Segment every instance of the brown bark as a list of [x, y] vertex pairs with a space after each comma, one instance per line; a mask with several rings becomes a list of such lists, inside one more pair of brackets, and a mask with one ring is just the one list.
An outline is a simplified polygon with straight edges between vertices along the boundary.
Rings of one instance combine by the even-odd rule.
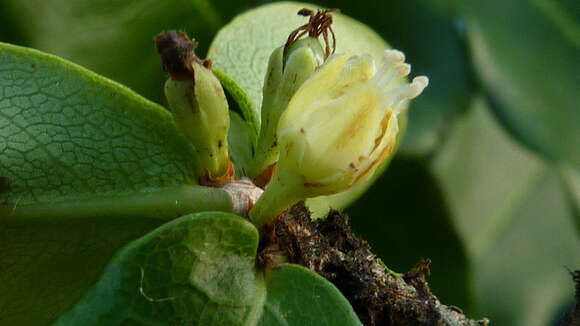
[[367, 243], [353, 235], [348, 224], [348, 216], [335, 211], [331, 212], [326, 220], [312, 221], [309, 213], [303, 204], [298, 204], [283, 214], [269, 230], [265, 230], [261, 258], [272, 269], [272, 261], [279, 261], [280, 255], [286, 256], [289, 262], [302, 265], [318, 273], [334, 284], [350, 302], [362, 323], [367, 326], [382, 326], [386, 325], [415, 326], [428, 325], [481, 326], [488, 325], [488, 319], [470, 320], [458, 308], [442, 305], [431, 291], [426, 279], [429, 274], [429, 261], [423, 261], [410, 271], [402, 276], [391, 271], [375, 257]]

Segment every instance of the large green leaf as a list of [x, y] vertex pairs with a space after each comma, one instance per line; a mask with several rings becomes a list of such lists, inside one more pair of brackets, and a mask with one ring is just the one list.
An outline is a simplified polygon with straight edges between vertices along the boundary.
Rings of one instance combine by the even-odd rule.
[[225, 213], [208, 212], [189, 215], [167, 224], [129, 245], [119, 252], [96, 284], [78, 304], [60, 318], [54, 325], [174, 325], [178, 324], [197, 325], [259, 325], [263, 326], [280, 325], [360, 325], [355, 313], [335, 287], [321, 277], [302, 267], [293, 265], [284, 265], [268, 272], [266, 276], [255, 268], [255, 257], [258, 244], [258, 233], [251, 223], [237, 216]]
[[486, 316], [499, 325], [545, 325], [561, 305], [572, 297], [572, 289], [564, 266], [577, 266], [580, 262], [579, 256], [580, 244], [572, 219], [572, 211], [558, 178], [557, 170], [521, 147], [511, 139], [493, 118], [487, 106], [480, 99], [465, 117], [458, 122], [433, 162], [433, 170], [438, 180], [471, 260], [477, 305], [477, 314]]
[[10, 20], [11, 24], [6, 26], [7, 31], [15, 31], [18, 35], [6, 39], [21, 45], [33, 47], [65, 58], [126, 85], [146, 97], [153, 100], [163, 102], [163, 82], [166, 78], [161, 68], [160, 60], [154, 48], [152, 38], [160, 32], [171, 29], [184, 30], [200, 42], [199, 53], [203, 55], [213, 36], [223, 24], [236, 14], [247, 7], [249, 1], [236, 1], [225, 4], [203, 0], [168, 0], [164, 1], [148, 0], [83, 0], [77, 1], [57, 0], [48, 2], [40, 0], [3, 0], [2, 11], [9, 17], [19, 17]]
[[168, 219], [194, 211], [214, 209], [231, 210], [231, 203], [226, 194], [221, 191], [194, 185], [193, 174], [194, 164], [193, 149], [178, 132], [169, 113], [125, 88], [79, 67], [37, 51], [0, 43], [0, 267], [0, 308], [0, 325], [33, 325], [44, 324], [76, 300], [97, 277], [101, 269], [116, 249]]
[[[174, 193], [180, 199], [186, 199], [196, 187], [184, 185], [195, 183], [194, 169], [195, 155], [192, 147], [177, 130], [170, 114], [157, 105], [142, 98], [123, 87], [60, 59], [33, 50], [2, 44], [0, 48], [0, 154], [1, 160], [0, 173], [8, 190], [0, 193], [2, 218], [30, 217], [35, 214], [54, 215], [66, 218], [91, 213], [91, 209], [105, 210], [105, 215], [110, 217], [111, 211], [117, 211], [122, 216], [143, 214], [135, 206], [152, 204], [152, 194], [157, 194], [161, 211], [148, 212], [152, 215], [174, 216], [190, 203], [176, 203], [168, 198]], [[68, 208], [54, 203], [67, 201]], [[215, 200], [224, 197], [216, 193]], [[146, 194], [139, 203], [140, 194]]]
[[580, 93], [578, 89], [580, 82], [580, 14], [577, 0], [527, 0], [505, 1], [494, 0], [492, 1], [471, 1], [463, 3], [461, 10], [466, 16], [468, 34], [476, 67], [487, 90], [494, 100], [493, 109], [499, 119], [520, 141], [554, 161], [565, 162], [580, 168], [580, 129], [577, 124], [580, 119]]

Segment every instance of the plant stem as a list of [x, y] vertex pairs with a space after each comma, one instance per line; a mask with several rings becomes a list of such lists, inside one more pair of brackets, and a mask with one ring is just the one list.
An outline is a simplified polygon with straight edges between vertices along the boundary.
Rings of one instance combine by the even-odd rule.
[[169, 219], [195, 212], [206, 211], [219, 211], [232, 212], [233, 208], [232, 199], [228, 193], [221, 189], [194, 185], [180, 185], [174, 187], [152, 192], [137, 192], [126, 194], [87, 197], [83, 198], [72, 198], [58, 202], [24, 203], [9, 203], [0, 205], [0, 221], [24, 221], [61, 220], [94, 217], [112, 218], [116, 217], [123, 218], [150, 218]]
[[294, 191], [295, 185], [282, 183], [279, 178], [275, 177], [266, 189], [249, 213], [250, 219], [258, 229], [263, 225], [274, 221], [279, 214], [300, 200], [305, 199], [294, 195], [301, 193], [298, 191]]

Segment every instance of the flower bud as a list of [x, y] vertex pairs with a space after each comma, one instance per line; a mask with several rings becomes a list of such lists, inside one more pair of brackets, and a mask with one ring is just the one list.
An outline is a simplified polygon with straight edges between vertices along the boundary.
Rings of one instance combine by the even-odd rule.
[[417, 77], [409, 84], [397, 87], [391, 81], [408, 76], [411, 67], [404, 62], [404, 54], [395, 50], [387, 50], [384, 54], [382, 64], [377, 70], [373, 58], [368, 55], [356, 56], [334, 55], [295, 93], [279, 121], [278, 136], [280, 155], [276, 172], [272, 181], [250, 214], [258, 225], [275, 216], [295, 202], [306, 198], [337, 193], [348, 189], [361, 180], [372, 175], [381, 162], [393, 155], [398, 131], [397, 117], [405, 102], [419, 95], [429, 82], [426, 76]]
[[261, 110], [261, 125], [259, 138], [252, 168], [249, 172], [250, 176], [256, 177], [277, 161], [279, 152], [277, 144], [277, 137], [276, 132], [279, 119], [282, 113], [286, 108], [291, 98], [304, 81], [312, 75], [318, 66], [324, 62], [324, 52], [318, 40], [310, 37], [296, 41], [286, 49], [284, 45], [274, 50], [270, 57], [263, 89], [263, 100]]
[[199, 168], [198, 175], [209, 174], [214, 177], [220, 177], [227, 171], [229, 162], [227, 136], [230, 122], [227, 101], [222, 86], [209, 67], [212, 64], [208, 61], [203, 61], [196, 57], [193, 51], [197, 44], [193, 42], [183, 32], [168, 32], [155, 37], [157, 48], [162, 56], [165, 70], [171, 74], [164, 87], [166, 97], [177, 126], [191, 142], [196, 149]]

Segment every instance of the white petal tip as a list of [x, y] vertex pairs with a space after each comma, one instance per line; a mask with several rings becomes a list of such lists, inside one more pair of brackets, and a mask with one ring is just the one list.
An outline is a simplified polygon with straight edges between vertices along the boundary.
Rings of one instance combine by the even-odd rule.
[[413, 79], [412, 83], [416, 83], [417, 84], [422, 85], [422, 88], [428, 87], [429, 81], [428, 77], [424, 76], [418, 76]]
[[405, 57], [404, 53], [398, 50], [392, 49], [384, 51], [384, 59], [386, 62], [397, 63], [401, 63], [405, 61]]
[[411, 70], [411, 66], [408, 64], [404, 63], [400, 63], [396, 65], [397, 74], [401, 77], [407, 76], [410, 72]]
[[428, 83], [428, 78], [425, 76], [418, 76], [420, 77], [415, 77], [409, 87], [406, 91], [404, 97], [410, 100], [416, 97], [421, 94], [423, 90], [427, 87]]
[[418, 76], [412, 79], [414, 80], [410, 83], [418, 85], [421, 89], [422, 90], [429, 85], [429, 78], [426, 77], [428, 76]]

